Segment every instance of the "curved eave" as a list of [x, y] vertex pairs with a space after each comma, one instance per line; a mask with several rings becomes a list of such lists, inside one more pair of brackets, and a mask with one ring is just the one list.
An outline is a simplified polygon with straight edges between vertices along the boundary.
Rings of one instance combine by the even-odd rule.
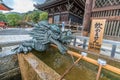
[[13, 9], [7, 6], [3, 3], [0, 3], [0, 10], [8, 11], [13, 10]]
[[57, 3], [62, 2], [66, 2], [68, 0], [56, 0], [42, 4], [34, 4], [34, 7], [38, 9], [43, 10], [49, 6], [52, 6], [56, 4]]

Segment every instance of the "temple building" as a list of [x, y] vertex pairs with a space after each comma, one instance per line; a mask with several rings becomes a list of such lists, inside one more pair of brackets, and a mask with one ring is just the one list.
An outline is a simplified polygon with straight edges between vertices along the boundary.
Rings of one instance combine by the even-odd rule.
[[68, 26], [71, 25], [71, 27], [74, 26], [73, 28], [77, 26], [74, 25], [80, 25], [78, 26], [82, 25], [83, 21], [84, 10], [85, 6], [85, 0], [45, 0], [47, 1], [43, 4], [39, 5], [40, 4], [35, 5], [35, 7], [41, 10], [46, 11], [49, 13], [49, 23], [53, 23], [62, 24], [63, 21], [67, 27], [68, 24]]
[[4, 4], [2, 0], [0, 0], [0, 10], [9, 11], [13, 9]]
[[[0, 0], [0, 10], [7, 11], [9, 11], [13, 9], [4, 4], [2, 0]], [[0, 28], [5, 28], [7, 25], [7, 23], [3, 21], [0, 21]]]
[[106, 19], [106, 22], [104, 32], [104, 38], [107, 39], [117, 40], [120, 41], [120, 0], [93, 0], [92, 7], [93, 5], [91, 12], [91, 19], [90, 17], [91, 20], [96, 19]]
[[[88, 35], [90, 31], [91, 21], [94, 19], [106, 19], [106, 21], [104, 33], [104, 38], [109, 39], [116, 40], [120, 40], [120, 0], [45, 0], [47, 1], [43, 4], [38, 4], [34, 5], [37, 9], [41, 10], [46, 11], [49, 13], [49, 23], [57, 23], [61, 24], [63, 22], [70, 27], [74, 26], [72, 29], [76, 28], [77, 27], [82, 25], [83, 27], [83, 35], [88, 36]], [[75, 26], [75, 25], [77, 25], [79, 26]]]

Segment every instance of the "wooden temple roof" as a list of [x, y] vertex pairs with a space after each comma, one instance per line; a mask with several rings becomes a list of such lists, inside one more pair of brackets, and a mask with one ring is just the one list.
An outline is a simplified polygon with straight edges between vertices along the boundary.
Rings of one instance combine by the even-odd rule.
[[48, 0], [50, 1], [46, 0], [46, 2], [42, 4], [38, 4], [34, 5], [35, 7], [42, 10], [43, 8], [48, 7], [52, 5], [56, 5], [54, 4], [62, 1], [68, 1], [66, 0]]
[[46, 0], [46, 2], [42, 4], [38, 4], [34, 5], [35, 7], [41, 10], [43, 10], [47, 8], [52, 7], [58, 5], [63, 4], [69, 1], [71, 1], [75, 3], [80, 6], [82, 7], [80, 8], [84, 8], [85, 6], [85, 1], [87, 0]]
[[1, 1], [0, 2], [0, 10], [8, 11], [13, 9], [11, 8], [6, 5]]

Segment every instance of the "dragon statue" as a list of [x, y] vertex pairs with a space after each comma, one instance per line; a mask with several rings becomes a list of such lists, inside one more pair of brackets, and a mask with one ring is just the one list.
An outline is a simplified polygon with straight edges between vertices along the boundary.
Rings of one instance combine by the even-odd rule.
[[38, 51], [44, 51], [48, 48], [51, 43], [56, 45], [61, 53], [63, 54], [66, 53], [67, 49], [65, 45], [69, 44], [74, 37], [73, 37], [71, 32], [70, 30], [66, 31], [61, 31], [61, 29], [57, 26], [59, 25], [54, 24], [50, 24], [46, 21], [42, 21], [36, 24], [28, 23], [26, 23], [34, 27], [32, 31], [31, 30], [30, 34], [32, 37], [32, 39], [28, 41], [23, 42], [21, 45], [18, 45], [20, 46], [12, 50], [16, 53], [21, 53], [21, 52], [25, 53], [25, 54], [29, 52], [33, 49], [37, 50]]

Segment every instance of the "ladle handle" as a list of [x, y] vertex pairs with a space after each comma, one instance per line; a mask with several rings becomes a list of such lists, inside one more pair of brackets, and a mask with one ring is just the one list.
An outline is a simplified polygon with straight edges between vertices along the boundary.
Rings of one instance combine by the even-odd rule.
[[97, 72], [96, 80], [99, 80], [100, 74], [102, 69], [102, 65], [99, 65], [98, 74]]
[[80, 61], [82, 57], [79, 58], [74, 62], [75, 63], [71, 65], [64, 73], [59, 80], [62, 80], [65, 76], [74, 66], [75, 65]]

